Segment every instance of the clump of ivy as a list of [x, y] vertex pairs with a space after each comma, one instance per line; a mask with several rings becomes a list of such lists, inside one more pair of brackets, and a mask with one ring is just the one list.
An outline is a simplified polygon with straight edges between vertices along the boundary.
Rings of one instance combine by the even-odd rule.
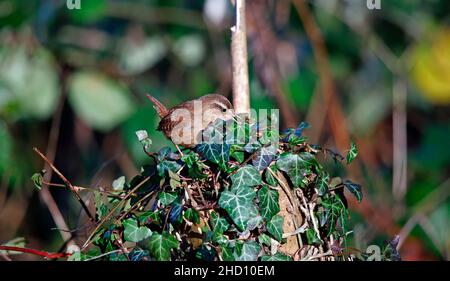
[[[80, 250], [71, 255], [70, 260], [155, 260], [160, 261], [193, 260], [197, 259], [211, 261], [280, 261], [318, 259], [345, 259], [346, 252], [343, 245], [350, 230], [348, 226], [349, 215], [343, 189], [348, 189], [358, 200], [362, 200], [361, 186], [347, 179], [332, 176], [318, 160], [350, 164], [358, 154], [356, 146], [352, 145], [345, 158], [330, 150], [309, 143], [303, 132], [309, 125], [303, 122], [298, 127], [279, 132], [268, 126], [261, 128], [262, 124], [252, 123], [242, 117], [227, 121], [217, 120], [204, 131], [205, 141], [194, 148], [184, 149], [180, 152], [165, 147], [158, 152], [151, 152], [151, 141], [146, 131], [137, 131], [138, 140], [142, 143], [144, 151], [151, 158], [151, 164], [142, 167], [140, 174], [128, 181], [122, 176], [112, 183], [112, 188], [106, 192], [95, 192], [96, 227]], [[298, 210], [289, 207], [288, 212], [300, 211], [304, 222], [292, 233], [284, 233], [283, 228], [285, 217], [281, 215], [280, 197], [282, 192], [288, 192], [291, 200], [297, 200]], [[301, 246], [295, 254], [283, 252], [282, 247], [290, 236], [296, 236]]]

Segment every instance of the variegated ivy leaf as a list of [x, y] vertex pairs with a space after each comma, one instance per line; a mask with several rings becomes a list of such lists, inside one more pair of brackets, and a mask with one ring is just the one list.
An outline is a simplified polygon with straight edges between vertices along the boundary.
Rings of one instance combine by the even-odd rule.
[[266, 183], [270, 185], [271, 186], [277, 186], [278, 184], [278, 183], [277, 179], [273, 176], [272, 171], [275, 175], [278, 169], [276, 165], [271, 165], [273, 166], [268, 167], [265, 172], [265, 179]]
[[276, 255], [266, 255], [261, 257], [261, 261], [291, 261], [293, 260], [292, 257], [279, 253], [274, 254]]
[[238, 261], [257, 261], [259, 253], [261, 252], [261, 246], [255, 241], [250, 241], [244, 243], [240, 252], [240, 256], [235, 253], [235, 260]]
[[347, 154], [346, 159], [347, 164], [349, 164], [357, 157], [358, 153], [357, 147], [356, 147], [355, 143], [352, 142], [351, 145], [351, 147]]
[[256, 194], [254, 190], [250, 187], [244, 186], [239, 186], [241, 187], [236, 187], [231, 191], [226, 190], [222, 192], [219, 201], [219, 206], [227, 211], [227, 212], [240, 231], [244, 231], [247, 227], [247, 223], [250, 218], [250, 210], [254, 207], [253, 200]]
[[139, 242], [149, 237], [152, 233], [152, 231], [148, 228], [144, 226], [140, 227], [139, 228], [137, 220], [130, 218], [131, 219], [127, 219], [122, 222], [124, 229], [124, 238], [126, 241], [135, 242]]
[[170, 192], [161, 192], [159, 196], [159, 199], [162, 205], [166, 206], [174, 202], [177, 197], [176, 193]]
[[245, 186], [255, 186], [261, 184], [262, 182], [261, 176], [256, 168], [250, 165], [247, 165], [237, 170], [237, 172], [230, 176], [233, 184], [233, 189]]
[[282, 216], [276, 215], [267, 223], [267, 229], [270, 234], [278, 241], [280, 241], [282, 240], [283, 232], [283, 228], [284, 220]]
[[302, 186], [302, 181], [304, 177], [304, 171], [309, 169], [312, 166], [319, 166], [316, 160], [312, 154], [305, 152], [299, 154], [287, 153], [282, 154], [277, 161], [277, 165], [279, 169], [287, 173], [295, 187]]
[[171, 257], [170, 252], [173, 249], [178, 248], [179, 244], [178, 240], [173, 236], [166, 232], [161, 233], [163, 234], [153, 233], [150, 238], [149, 243], [149, 249], [152, 255], [156, 260], [161, 261], [170, 261]]
[[261, 215], [268, 221], [270, 221], [274, 215], [275, 215], [280, 211], [279, 202], [278, 204], [279, 197], [279, 193], [275, 190], [271, 189], [267, 186], [263, 186], [258, 192], [259, 204]]

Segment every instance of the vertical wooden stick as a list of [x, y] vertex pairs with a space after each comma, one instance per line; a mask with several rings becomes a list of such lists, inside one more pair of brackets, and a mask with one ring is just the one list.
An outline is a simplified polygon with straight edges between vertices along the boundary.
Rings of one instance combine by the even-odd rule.
[[236, 22], [235, 26], [232, 27], [232, 38], [231, 46], [232, 66], [233, 84], [232, 82], [233, 90], [233, 104], [236, 114], [243, 113], [248, 114], [250, 111], [250, 105], [249, 82], [248, 76], [247, 53], [246, 19], [245, 14], [245, 0], [235, 0]]

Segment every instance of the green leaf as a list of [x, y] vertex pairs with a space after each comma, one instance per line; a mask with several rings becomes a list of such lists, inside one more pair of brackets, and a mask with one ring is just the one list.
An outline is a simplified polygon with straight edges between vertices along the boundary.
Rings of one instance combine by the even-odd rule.
[[337, 221], [342, 217], [345, 223], [348, 213], [345, 206], [341, 200], [337, 195], [333, 195], [323, 200], [322, 204], [325, 210], [321, 216], [322, 216], [321, 220], [321, 224], [328, 223], [329, 228], [328, 235], [330, 235], [335, 229]]
[[240, 163], [242, 163], [244, 160], [244, 153], [243, 148], [238, 145], [232, 145], [231, 147], [230, 156], [232, 157]]
[[263, 233], [261, 233], [258, 237], [258, 239], [259, 243], [270, 247], [271, 245], [271, 238], [267, 235]]
[[261, 176], [256, 168], [250, 165], [247, 165], [237, 170], [236, 174], [231, 175], [231, 179], [233, 184], [233, 189], [238, 188], [244, 186], [255, 186], [261, 184], [262, 182]]
[[219, 206], [227, 211], [231, 218], [238, 228], [242, 231], [246, 230], [247, 226], [247, 223], [250, 218], [250, 209], [254, 206], [252, 202], [256, 194], [252, 188], [246, 186], [242, 186], [233, 189], [232, 191], [225, 190], [222, 193], [219, 200]]
[[154, 258], [159, 261], [170, 261], [171, 258], [170, 251], [179, 247], [179, 243], [177, 239], [173, 236], [166, 232], [161, 233], [163, 234], [153, 233], [149, 240], [149, 248], [150, 252]]
[[258, 192], [259, 204], [261, 215], [268, 221], [270, 221], [274, 215], [276, 215], [280, 210], [279, 204], [278, 202], [279, 198], [279, 194], [278, 191], [271, 189], [267, 186], [263, 186]]
[[182, 166], [178, 163], [174, 161], [166, 160], [164, 160], [159, 163], [158, 162], [157, 168], [159, 176], [164, 177], [168, 174], [168, 171], [177, 172], [181, 167]]
[[122, 223], [124, 227], [124, 239], [127, 241], [135, 242], [139, 242], [149, 237], [152, 233], [150, 229], [144, 226], [140, 227], [139, 228], [138, 223], [135, 219], [131, 218], [123, 221]]
[[42, 189], [43, 177], [47, 171], [43, 170], [41, 172], [33, 174], [33, 176], [31, 178], [35, 186], [38, 190], [40, 190]]
[[358, 153], [357, 147], [356, 147], [355, 143], [352, 142], [351, 145], [351, 147], [347, 154], [346, 158], [347, 164], [349, 164], [357, 157]]
[[240, 255], [236, 255], [236, 252], [235, 255], [235, 260], [238, 261], [256, 261], [258, 258], [258, 256], [261, 251], [261, 246], [255, 241], [250, 241], [244, 243], [240, 252]]
[[307, 152], [303, 152], [299, 154], [286, 153], [281, 155], [277, 161], [277, 165], [279, 169], [287, 173], [295, 187], [302, 186], [303, 184], [302, 179], [303, 181], [305, 171], [309, 169], [312, 166], [318, 166], [317, 162], [313, 155]]
[[278, 186], [278, 182], [277, 180], [270, 171], [274, 172], [275, 174], [278, 168], [276, 165], [271, 165], [273, 166], [268, 167], [265, 172], [265, 179], [266, 183], [270, 185], [271, 186]]
[[306, 234], [307, 240], [309, 245], [321, 243], [321, 240], [318, 238], [316, 233], [314, 229], [310, 228], [306, 230]]
[[223, 260], [226, 261], [233, 261], [235, 260], [233, 252], [233, 248], [232, 247], [224, 246], [220, 246], [221, 254]]
[[161, 203], [163, 206], [167, 206], [174, 202], [177, 197], [177, 194], [173, 192], [161, 192], [159, 196], [159, 199]]
[[363, 197], [361, 185], [354, 183], [349, 180], [347, 180], [343, 183], [346, 188], [357, 198], [358, 202], [361, 202]]
[[328, 191], [329, 176], [328, 173], [324, 172], [322, 172], [320, 176], [319, 178], [318, 176], [317, 185], [318, 195], [321, 196], [325, 195]]
[[292, 257], [279, 253], [274, 254], [276, 255], [266, 255], [261, 257], [261, 261], [291, 261], [293, 260]]
[[230, 225], [224, 217], [220, 217], [215, 211], [211, 212], [212, 227], [214, 232], [214, 234], [222, 234], [228, 229]]
[[230, 151], [231, 145], [224, 143], [202, 143], [197, 146], [198, 152], [202, 154], [205, 158], [214, 163], [218, 164], [221, 168], [225, 168], [228, 161], [229, 161]]
[[270, 234], [278, 241], [282, 241], [283, 231], [284, 218], [279, 215], [275, 215], [267, 224], [267, 229]]
[[184, 218], [185, 218], [189, 221], [195, 223], [193, 224], [198, 224], [200, 223], [200, 219], [199, 214], [197, 211], [192, 208], [188, 208], [184, 213]]
[[93, 128], [102, 131], [109, 131], [130, 116], [135, 111], [135, 105], [128, 90], [120, 84], [98, 72], [86, 72], [74, 73], [70, 78], [68, 83], [69, 95], [69, 101], [76, 114]]

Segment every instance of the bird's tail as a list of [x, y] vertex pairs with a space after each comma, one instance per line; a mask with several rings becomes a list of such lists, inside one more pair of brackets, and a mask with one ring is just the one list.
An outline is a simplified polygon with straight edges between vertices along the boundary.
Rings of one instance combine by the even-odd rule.
[[161, 118], [165, 117], [168, 113], [168, 109], [155, 98], [149, 94], [146, 94], [147, 98], [151, 100], [154, 105], [153, 106], [157, 113], [160, 117]]

